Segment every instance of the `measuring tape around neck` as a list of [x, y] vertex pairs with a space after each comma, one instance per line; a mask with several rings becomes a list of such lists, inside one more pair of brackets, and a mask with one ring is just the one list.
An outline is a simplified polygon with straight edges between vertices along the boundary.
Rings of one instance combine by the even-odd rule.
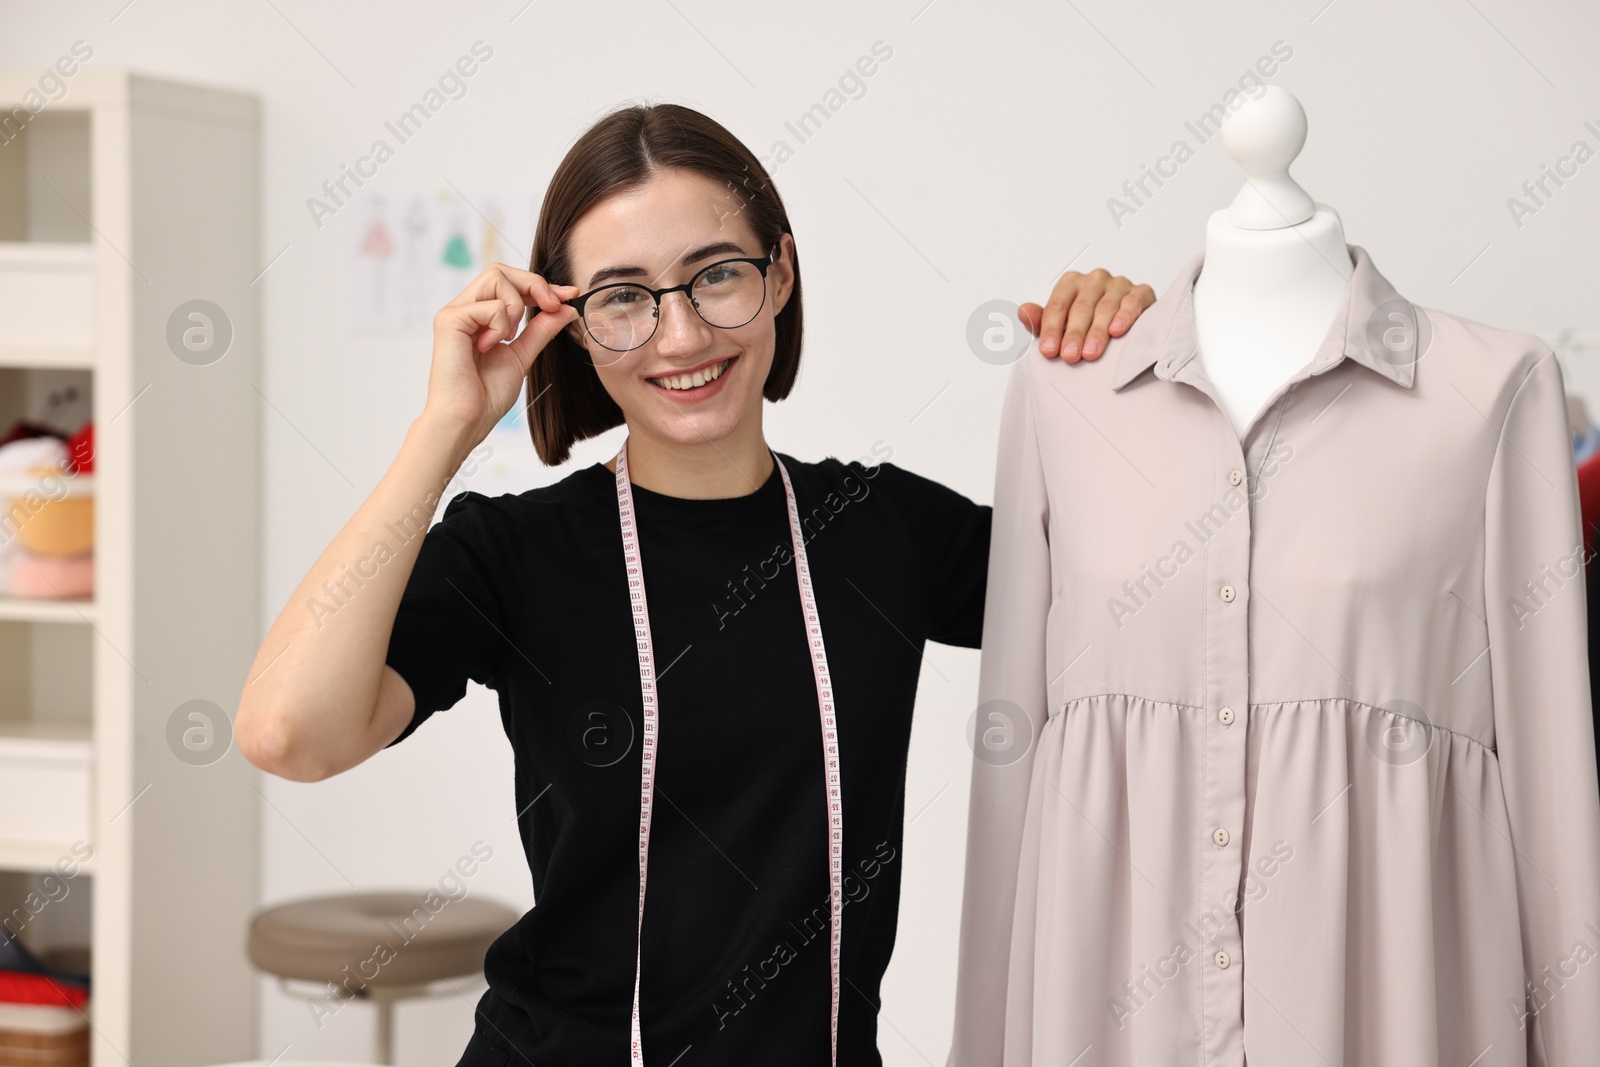
[[[833, 693], [796, 500], [789, 474], [775, 452], [773, 457], [784, 486], [795, 563], [809, 652], [818, 696], [823, 744], [830, 886], [831, 1064], [837, 1067], [837, 1036], [840, 1004], [842, 924], [842, 856], [843, 834], [839, 748]], [[635, 510], [627, 463], [626, 439], [616, 457], [616, 485], [625, 563], [640, 672], [643, 718], [639, 845], [639, 903], [631, 1029], [631, 1065], [643, 1067], [640, 1007], [641, 944], [659, 721], [654, 660]]]

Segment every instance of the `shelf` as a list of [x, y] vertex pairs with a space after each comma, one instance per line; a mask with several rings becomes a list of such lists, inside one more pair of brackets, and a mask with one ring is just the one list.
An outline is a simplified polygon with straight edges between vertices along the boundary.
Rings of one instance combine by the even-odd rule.
[[94, 319], [94, 246], [86, 242], [0, 242], [0, 345], [37, 349], [63, 348], [78, 352], [95, 344]]
[[6, 863], [5, 852], [10, 851], [13, 862], [52, 864], [62, 857], [72, 858], [71, 841], [87, 840], [90, 831], [93, 784], [94, 747], [92, 726], [86, 721], [23, 719], [0, 719], [0, 840], [9, 843], [0, 853], [0, 864]]
[[64, 499], [87, 498], [94, 496], [94, 474], [69, 474], [63, 471], [56, 471], [49, 476], [52, 484], [45, 486], [46, 474], [34, 476], [0, 474], [0, 502], [26, 496], [29, 492], [39, 492], [50, 496], [52, 500]]
[[14, 871], [43, 873], [55, 869], [58, 863], [64, 859], [76, 862], [80, 871], [93, 874], [95, 867], [93, 859], [79, 859], [73, 848], [73, 842], [16, 842], [0, 839], [0, 871]]
[[30, 598], [0, 595], [0, 621], [46, 622], [53, 623], [92, 623], [95, 619], [95, 602], [91, 599], [62, 599]]
[[67, 370], [93, 370], [96, 365], [96, 350], [91, 347], [23, 345], [10, 345], [0, 344], [0, 368]]
[[16, 753], [18, 745], [59, 749], [61, 754], [76, 752], [92, 739], [92, 729], [87, 722], [8, 718], [0, 718], [0, 756]]

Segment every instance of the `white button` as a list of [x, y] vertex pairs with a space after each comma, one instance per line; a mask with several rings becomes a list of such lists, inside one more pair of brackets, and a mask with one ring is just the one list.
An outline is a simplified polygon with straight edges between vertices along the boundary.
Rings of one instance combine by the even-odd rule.
[[1218, 718], [1223, 725], [1231, 725], [1235, 720], [1235, 713], [1231, 708], [1225, 707], [1218, 712]]
[[1213, 840], [1219, 846], [1226, 846], [1229, 841], [1229, 832], [1224, 828], [1218, 827], [1213, 834]]
[[1230, 585], [1222, 585], [1220, 594], [1223, 601], [1231, 603], [1235, 598], [1235, 589]]
[[1223, 950], [1219, 950], [1214, 957], [1217, 966], [1222, 969], [1227, 969], [1230, 965], [1230, 958], [1227, 952]]
[[1243, 475], [1240, 469], [1234, 468], [1229, 475], [1229, 483], [1234, 486], [1239, 485], [1243, 479]]

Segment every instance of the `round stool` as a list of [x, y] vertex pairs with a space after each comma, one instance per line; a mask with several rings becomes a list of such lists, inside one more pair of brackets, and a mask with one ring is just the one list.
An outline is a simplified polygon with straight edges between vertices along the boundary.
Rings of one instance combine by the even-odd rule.
[[377, 1063], [388, 1064], [392, 1061], [393, 1004], [400, 999], [436, 995], [433, 986], [442, 980], [481, 973], [487, 947], [520, 917], [520, 913], [498, 902], [471, 898], [452, 900], [432, 889], [414, 892], [358, 893], [306, 898], [259, 910], [251, 918], [247, 946], [249, 958], [257, 969], [276, 976], [287, 992], [290, 979], [320, 983], [321, 1004], [312, 1009], [319, 1023], [352, 999], [370, 1000], [377, 1008]]

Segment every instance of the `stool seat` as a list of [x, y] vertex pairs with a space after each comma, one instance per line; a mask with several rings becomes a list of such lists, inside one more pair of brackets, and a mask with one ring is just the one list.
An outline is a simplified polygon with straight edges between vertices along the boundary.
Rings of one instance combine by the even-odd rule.
[[360, 988], [413, 986], [480, 972], [488, 946], [520, 917], [520, 913], [498, 902], [471, 898], [452, 900], [433, 890], [342, 894], [301, 899], [259, 910], [250, 922], [247, 946], [249, 958], [257, 969], [285, 978], [346, 984], [353, 978]]

